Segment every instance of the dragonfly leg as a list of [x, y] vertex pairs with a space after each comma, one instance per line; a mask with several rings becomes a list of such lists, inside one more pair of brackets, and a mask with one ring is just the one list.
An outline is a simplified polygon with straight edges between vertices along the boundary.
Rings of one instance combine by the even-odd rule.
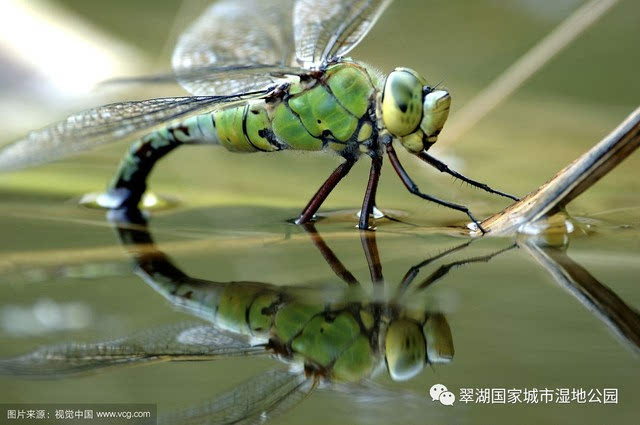
[[172, 138], [170, 140], [164, 139], [163, 143], [159, 143], [155, 138], [147, 141], [139, 140], [133, 144], [122, 160], [118, 170], [109, 187], [107, 195], [109, 199], [107, 206], [112, 209], [137, 209], [140, 201], [147, 187], [146, 180], [156, 162], [174, 149], [182, 144], [182, 143]]
[[398, 292], [402, 293], [408, 288], [410, 287], [412, 283], [418, 275], [421, 269], [426, 266], [437, 260], [447, 256], [453, 253], [464, 249], [468, 247], [475, 239], [471, 239], [464, 243], [456, 246], [452, 248], [446, 250], [434, 256], [430, 257], [415, 265], [410, 268], [405, 275], [402, 280], [398, 287]]
[[361, 241], [369, 269], [372, 282], [375, 285], [379, 285], [383, 283], [384, 279], [382, 271], [382, 267], [379, 254], [375, 232], [360, 231]]
[[453, 203], [422, 193], [401, 164], [391, 143], [385, 144], [387, 153], [394, 169], [410, 193], [411, 193], [421, 198], [449, 208], [463, 212], [467, 215], [483, 234], [486, 232], [472, 214], [466, 206]]
[[467, 183], [473, 186], [481, 189], [487, 192], [499, 195], [500, 196], [506, 197], [515, 201], [519, 201], [519, 198], [509, 194], [493, 189], [487, 185], [473, 180], [449, 168], [446, 164], [425, 152], [421, 152], [416, 155], [423, 161], [442, 172], [446, 173]]
[[313, 223], [310, 222], [303, 224], [303, 227], [310, 237], [315, 247], [318, 249], [325, 260], [329, 265], [335, 274], [349, 286], [357, 286], [360, 284], [353, 275], [338, 258], [321, 236], [316, 229]]
[[355, 163], [355, 160], [348, 158], [346, 161], [336, 168], [311, 199], [305, 208], [304, 208], [299, 217], [295, 222], [297, 224], [303, 224], [309, 222], [322, 204], [331, 192], [337, 185], [349, 172]]
[[372, 162], [370, 170], [370, 174], [368, 183], [364, 198], [359, 220], [359, 228], [362, 230], [369, 230], [369, 219], [375, 208], [375, 201], [377, 188], [381, 172], [382, 164], [382, 156], [377, 154], [372, 157]]
[[417, 289], [422, 290], [434, 284], [445, 276], [454, 268], [460, 267], [465, 265], [482, 262], [487, 263], [495, 257], [510, 250], [518, 247], [517, 243], [484, 256], [473, 257], [441, 265], [438, 269], [425, 278], [417, 287]]

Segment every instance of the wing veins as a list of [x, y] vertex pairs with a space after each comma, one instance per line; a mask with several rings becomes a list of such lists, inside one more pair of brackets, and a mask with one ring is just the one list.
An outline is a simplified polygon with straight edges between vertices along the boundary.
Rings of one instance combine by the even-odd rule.
[[267, 95], [272, 89], [268, 89], [227, 96], [211, 96], [168, 98], [161, 98], [148, 100], [116, 103], [91, 109], [71, 116], [66, 119], [30, 133], [25, 138], [3, 147], [0, 151], [0, 171], [7, 171], [47, 162], [89, 149], [96, 146], [115, 141], [132, 140], [142, 135], [150, 133], [162, 125], [171, 125], [177, 121], [200, 113], [207, 113], [217, 107], [228, 106]]
[[[222, 0], [213, 4], [196, 20], [187, 29], [180, 37], [173, 55], [173, 68], [180, 84], [188, 91], [195, 95], [216, 94], [226, 94], [254, 89], [275, 83], [284, 66], [292, 63], [292, 34], [290, 20], [293, 0]], [[237, 73], [226, 78], [211, 79], [211, 75], [199, 77], [197, 68], [218, 67], [231, 66], [230, 70]], [[249, 72], [257, 64], [270, 66], [269, 72]], [[285, 74], [300, 74], [303, 70], [299, 68], [289, 68]]]
[[355, 47], [364, 37], [377, 21], [383, 12], [393, 0], [327, 0], [317, 3], [312, 0], [297, 0], [294, 17], [296, 56], [299, 63], [313, 67], [321, 66], [333, 58], [343, 56]]
[[185, 323], [179, 325], [143, 331], [124, 338], [96, 343], [73, 343], [42, 347], [30, 353], [13, 358], [0, 360], [0, 374], [10, 375], [43, 377], [60, 376], [125, 365], [170, 361], [206, 361], [228, 356], [259, 355], [266, 353], [264, 345], [253, 345], [245, 338], [222, 331], [210, 325], [195, 323]]
[[[281, 79], [290, 75], [297, 76], [301, 76], [308, 75], [309, 70], [298, 67], [292, 67], [276, 64], [266, 64], [257, 63], [251, 64], [230, 65], [221, 67], [207, 67], [195, 68], [188, 71], [181, 71], [178, 73], [172, 73], [135, 77], [126, 77], [110, 79], [103, 82], [102, 85], [140, 83], [157, 84], [178, 83], [178, 79], [184, 82], [189, 81], [196, 81], [199, 79], [211, 79], [215, 75], [221, 76], [218, 80], [224, 79], [226, 74], [241, 71], [243, 75], [269, 76]], [[232, 74], [229, 78], [233, 78]]]
[[[192, 102], [198, 102], [191, 107], [175, 113], [175, 114], [148, 121], [152, 127], [162, 122], [175, 120], [181, 116], [211, 105], [219, 105], [223, 103], [227, 103], [240, 102], [254, 97], [252, 96], [267, 95], [271, 90], [271, 88], [264, 90], [244, 93], [239, 95], [219, 96], [185, 97], [184, 101], [176, 102], [165, 108], [150, 112], [146, 112], [131, 116], [118, 121], [96, 125], [91, 127], [97, 129], [106, 128], [106, 130], [99, 132], [90, 132], [89, 135], [94, 136], [98, 136], [106, 134], [115, 125], [120, 125], [124, 121], [135, 121], [152, 114], [159, 113], [165, 110], [179, 106], [186, 105]], [[167, 100], [172, 98], [163, 98]]]
[[365, 21], [360, 19], [360, 15], [371, 5], [371, 1], [369, 0], [366, 4], [362, 6], [349, 22], [343, 23], [337, 32], [332, 36], [331, 40], [328, 44], [323, 52], [322, 57], [329, 58], [334, 55], [337, 50], [335, 48], [338, 42], [348, 29], [352, 27], [354, 24]]

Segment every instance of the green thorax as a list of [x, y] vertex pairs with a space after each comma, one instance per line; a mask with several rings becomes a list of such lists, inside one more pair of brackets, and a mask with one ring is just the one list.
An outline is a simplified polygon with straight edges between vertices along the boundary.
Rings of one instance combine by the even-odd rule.
[[377, 326], [369, 307], [359, 304], [327, 305], [323, 303], [310, 303], [293, 298], [279, 289], [265, 284], [249, 282], [232, 282], [228, 283], [206, 282], [175, 283], [168, 280], [152, 279], [152, 286], [174, 303], [194, 312], [199, 316], [232, 333], [252, 337], [258, 342], [268, 343], [275, 351], [286, 359], [304, 363], [305, 367], [316, 370], [334, 381], [357, 381], [368, 377], [379, 360], [378, 343], [373, 335]]
[[213, 128], [208, 128], [215, 136], [209, 138], [222, 145], [230, 151], [241, 152], [271, 151], [285, 149], [316, 151], [328, 149], [341, 153], [347, 149], [359, 150], [360, 146], [370, 141], [374, 134], [374, 125], [369, 113], [375, 110], [374, 105], [376, 91], [374, 82], [365, 67], [355, 62], [341, 62], [330, 66], [326, 70], [311, 78], [293, 80], [289, 86], [272, 97], [249, 102], [245, 104], [215, 111], [211, 113]]
[[368, 140], [372, 133], [371, 124], [367, 113], [373, 101], [374, 86], [369, 75], [364, 68], [354, 63], [345, 62], [330, 66], [322, 76], [310, 83], [300, 82], [292, 84], [288, 92], [274, 109], [272, 125], [275, 135], [295, 149], [310, 150], [320, 150], [327, 146], [333, 150], [340, 151], [350, 144], [357, 144]]
[[279, 353], [303, 362], [307, 367], [318, 370], [333, 380], [346, 381], [359, 381], [370, 374], [376, 362], [377, 343], [372, 343], [372, 337], [374, 322], [366, 307], [352, 304], [348, 307], [309, 303], [291, 298], [281, 292], [245, 283], [226, 286], [220, 296], [215, 319], [216, 325], [233, 332], [248, 334], [260, 340], [269, 341], [271, 346]]

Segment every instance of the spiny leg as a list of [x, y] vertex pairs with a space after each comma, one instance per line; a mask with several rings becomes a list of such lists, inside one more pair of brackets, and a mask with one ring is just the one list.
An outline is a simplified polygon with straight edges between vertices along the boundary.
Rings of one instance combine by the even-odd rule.
[[382, 164], [382, 157], [376, 153], [372, 158], [372, 162], [370, 170], [370, 174], [367, 187], [364, 198], [359, 220], [359, 228], [363, 230], [369, 230], [369, 219], [375, 208], [375, 200], [377, 188], [381, 172]]
[[389, 157], [390, 161], [396, 172], [409, 192], [421, 198], [438, 204], [443, 206], [463, 212], [467, 215], [483, 234], [486, 232], [472, 214], [466, 206], [453, 203], [422, 193], [407, 173], [401, 164], [391, 143], [387, 143], [386, 146], [386, 151]]
[[335, 274], [349, 286], [357, 286], [360, 284], [350, 271], [344, 266], [317, 231], [313, 223], [306, 223], [302, 226], [310, 236], [313, 243], [320, 252]]
[[492, 259], [497, 256], [512, 249], [517, 248], [518, 244], [513, 244], [505, 248], [499, 250], [487, 255], [469, 258], [445, 264], [441, 266], [418, 285], [417, 289], [421, 290], [425, 289], [444, 277], [446, 275], [454, 268], [469, 264], [483, 262], [487, 263]]
[[353, 159], [347, 159], [345, 162], [338, 166], [311, 199], [305, 208], [304, 208], [299, 217], [295, 222], [295, 224], [303, 224], [309, 222], [331, 192], [337, 185], [349, 172], [355, 162]]
[[422, 268], [428, 265], [437, 260], [447, 256], [453, 253], [465, 249], [475, 240], [471, 239], [471, 240], [444, 251], [434, 256], [430, 257], [415, 265], [410, 268], [405, 275], [402, 280], [398, 288], [398, 292], [402, 293], [410, 286], [417, 276]]
[[424, 151], [417, 154], [418, 157], [428, 164], [442, 172], [446, 173], [463, 181], [473, 186], [494, 194], [501, 196], [506, 197], [515, 201], [519, 201], [519, 198], [509, 194], [493, 189], [487, 185], [473, 180], [457, 172], [450, 169], [446, 164], [425, 152]]
[[121, 162], [119, 168], [110, 185], [107, 192], [107, 200], [104, 205], [111, 209], [137, 209], [147, 186], [146, 181], [153, 167], [157, 161], [182, 144], [169, 133], [165, 135], [156, 132], [139, 140], [133, 144]]

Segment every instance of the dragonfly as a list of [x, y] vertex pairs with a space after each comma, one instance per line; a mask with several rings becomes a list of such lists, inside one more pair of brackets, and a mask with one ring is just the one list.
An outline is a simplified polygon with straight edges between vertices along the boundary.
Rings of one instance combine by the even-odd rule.
[[[29, 134], [23, 139], [7, 146], [0, 153], [0, 170], [8, 170], [48, 161], [113, 141], [127, 140], [135, 141], [125, 155], [107, 191], [98, 198], [99, 205], [114, 210], [131, 211], [137, 208], [147, 188], [147, 179], [156, 162], [178, 147], [185, 145], [216, 145], [237, 153], [276, 152], [285, 150], [325, 152], [340, 156], [343, 160], [316, 192], [295, 221], [298, 225], [310, 222], [328, 196], [361, 157], [368, 156], [372, 163], [358, 223], [359, 229], [370, 229], [369, 221], [376, 210], [376, 193], [385, 154], [403, 184], [410, 193], [425, 200], [466, 214], [477, 231], [485, 232], [468, 207], [424, 193], [408, 174], [398, 157], [394, 145], [398, 145], [428, 165], [487, 192], [514, 200], [518, 198], [462, 175], [427, 152], [437, 141], [449, 114], [452, 98], [448, 91], [430, 83], [416, 71], [408, 68], [397, 68], [385, 76], [369, 65], [346, 56], [366, 35], [392, 0], [223, 0], [212, 4], [179, 38], [172, 57], [173, 74], [169, 77], [193, 95], [117, 103], [99, 107], [70, 116], [65, 120]], [[143, 81], [161, 81], [167, 77], [160, 76], [139, 79]]]
[[[373, 397], [393, 397], [394, 403], [403, 397], [396, 392], [392, 394], [372, 382], [371, 378], [384, 371], [395, 381], [406, 381], [419, 375], [427, 365], [443, 365], [452, 362], [455, 353], [451, 329], [445, 315], [437, 309], [407, 305], [406, 300], [432, 287], [456, 267], [485, 262], [511, 249], [514, 245], [489, 254], [445, 263], [422, 279], [417, 279], [424, 268], [468, 247], [473, 239], [428, 258], [410, 269], [390, 297], [373, 297], [338, 258], [311, 223], [304, 226], [314, 244], [344, 285], [337, 297], [317, 296], [316, 287], [285, 286], [253, 281], [222, 282], [192, 277], [176, 265], [171, 258], [157, 247], [146, 224], [131, 226], [121, 223], [116, 228], [119, 239], [132, 260], [135, 273], [173, 306], [198, 318], [198, 322], [179, 323], [146, 329], [118, 339], [91, 343], [67, 343], [42, 347], [32, 352], [12, 358], [0, 359], [0, 374], [34, 378], [62, 378], [129, 366], [167, 362], [220, 360], [240, 356], [272, 356], [286, 364], [287, 368], [277, 367], [254, 377], [203, 405], [168, 414], [162, 423], [252, 423], [271, 419], [293, 407], [319, 388], [343, 390], [350, 394], [360, 393], [369, 400]], [[362, 243], [375, 292], [385, 286], [374, 232], [363, 232]]]

